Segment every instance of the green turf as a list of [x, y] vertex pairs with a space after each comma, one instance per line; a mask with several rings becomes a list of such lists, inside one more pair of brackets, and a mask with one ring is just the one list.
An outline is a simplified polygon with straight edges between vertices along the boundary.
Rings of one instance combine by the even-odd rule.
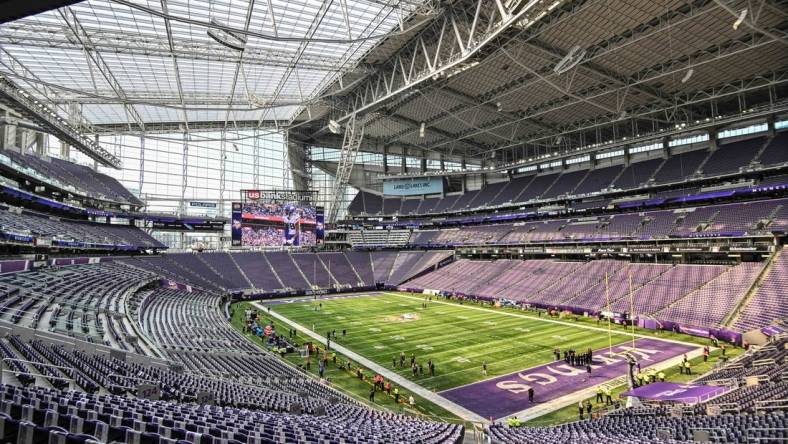
[[[330, 362], [323, 376], [330, 379], [334, 387], [354, 397], [360, 402], [370, 405], [376, 408], [403, 414], [424, 416], [442, 421], [461, 422], [456, 416], [442, 408], [426, 400], [416, 396], [416, 405], [413, 409], [403, 403], [396, 404], [392, 396], [386, 396], [378, 391], [373, 404], [367, 398], [370, 387], [370, 382], [360, 380], [351, 372], [342, 369]], [[233, 304], [233, 315], [231, 323], [238, 331], [243, 333], [243, 313], [248, 308], [254, 308], [247, 302]], [[285, 354], [285, 360], [296, 366], [303, 366], [305, 360], [296, 353]], [[285, 331], [289, 328], [277, 320], [263, 317], [273, 323], [277, 331]], [[258, 346], [265, 348], [261, 340], [250, 333], [243, 334]], [[304, 335], [300, 333], [293, 340], [297, 343], [302, 343], [309, 339]], [[400, 392], [404, 400], [411, 394], [406, 390], [401, 389]], [[316, 377], [318, 373], [317, 365], [312, 365], [310, 371]], [[348, 361], [345, 357], [339, 354], [338, 362]], [[366, 375], [372, 375], [367, 370]]]
[[[481, 367], [484, 360], [488, 363], [488, 377], [507, 374], [552, 361], [554, 348], [599, 349], [609, 346], [608, 333], [585, 329], [574, 325], [563, 325], [544, 322], [538, 319], [508, 316], [494, 310], [477, 310], [469, 306], [432, 302], [426, 309], [422, 308], [422, 298], [387, 294], [386, 295], [334, 300], [322, 300], [322, 309], [315, 311], [316, 302], [273, 305], [272, 310], [322, 335], [331, 330], [339, 332], [336, 342], [363, 356], [391, 369], [393, 357], [398, 357], [401, 351], [406, 353], [406, 369], [395, 368], [397, 372], [429, 389], [439, 391], [482, 380]], [[415, 354], [418, 362], [425, 366], [425, 374], [414, 377], [408, 365], [411, 354]], [[613, 346], [632, 338], [621, 331], [612, 334]], [[426, 363], [429, 358], [436, 363], [436, 376], [430, 378], [426, 373]], [[419, 319], [406, 321], [399, 320], [399, 315], [415, 314]], [[345, 328], [349, 334], [343, 338], [340, 333]]]

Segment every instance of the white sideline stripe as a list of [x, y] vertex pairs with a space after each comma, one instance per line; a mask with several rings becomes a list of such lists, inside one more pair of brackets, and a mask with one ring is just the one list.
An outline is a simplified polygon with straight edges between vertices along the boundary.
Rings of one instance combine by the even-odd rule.
[[[434, 403], [451, 412], [464, 420], [480, 423], [489, 423], [486, 419], [479, 415], [429, 390], [350, 350], [332, 341], [332, 349], [350, 358], [354, 361], [394, 382], [398, 385], [412, 392], [417, 395]], [[324, 345], [326, 341], [324, 337], [291, 320], [275, 311], [267, 312], [266, 308], [256, 302], [251, 303], [266, 315], [270, 315], [304, 332], [318, 342]]]
[[[475, 310], [489, 313], [521, 318], [535, 321], [558, 324], [577, 328], [590, 330], [607, 333], [607, 329], [601, 327], [597, 327], [575, 324], [570, 322], [551, 319], [547, 319], [503, 311], [497, 311], [490, 309], [474, 306], [461, 305], [443, 301], [433, 300], [432, 303], [443, 304], [471, 310]], [[638, 338], [645, 338], [674, 343], [695, 347], [703, 347], [698, 344], [671, 339], [652, 336], [635, 333], [634, 336]], [[421, 301], [421, 298], [394, 293], [386, 292], [386, 294], [398, 297], [417, 300]], [[630, 332], [621, 332], [613, 330], [614, 333], [631, 337], [634, 335]]]
[[[522, 421], [534, 419], [586, 399], [594, 395], [598, 386], [607, 384], [615, 378], [598, 385], [568, 394], [545, 403], [513, 414], [497, 421], [504, 424], [506, 418], [517, 416]], [[497, 311], [480, 307], [454, 304], [449, 302], [434, 300], [431, 303], [437, 303], [485, 312], [544, 322], [564, 325], [607, 333], [608, 330], [603, 328], [583, 325], [579, 325], [564, 321], [535, 317], [503, 311]], [[652, 339], [695, 347], [687, 355], [691, 359], [702, 355], [702, 345], [693, 343], [635, 333], [634, 337]], [[682, 356], [678, 356], [646, 368], [654, 368], [661, 370], [674, 366], [684, 358]], [[423, 300], [420, 298], [394, 293], [387, 292], [388, 295], [417, 300]], [[619, 334], [632, 336], [632, 332], [615, 332]], [[484, 381], [477, 381], [459, 387], [471, 385]], [[494, 379], [501, 376], [495, 376], [484, 380]], [[717, 349], [710, 346], [711, 350]]]

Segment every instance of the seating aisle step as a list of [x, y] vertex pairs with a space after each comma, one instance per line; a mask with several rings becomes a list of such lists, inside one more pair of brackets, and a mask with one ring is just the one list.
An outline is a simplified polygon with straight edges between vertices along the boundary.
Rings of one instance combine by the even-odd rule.
[[254, 286], [244, 271], [240, 266], [235, 259], [233, 254], [231, 253], [227, 253], [233, 263], [239, 271], [241, 275], [246, 281], [248, 285], [248, 288], [254, 288]]

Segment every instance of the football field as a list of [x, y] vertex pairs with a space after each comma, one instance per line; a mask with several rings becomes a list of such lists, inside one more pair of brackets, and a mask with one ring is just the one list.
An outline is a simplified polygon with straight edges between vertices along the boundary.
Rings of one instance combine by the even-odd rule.
[[[553, 350], [573, 348], [579, 352], [588, 349], [598, 350], [608, 347], [610, 339], [607, 332], [561, 323], [552, 323], [537, 319], [510, 315], [477, 307], [428, 301], [425, 309], [423, 296], [402, 295], [387, 293], [380, 295], [277, 304], [272, 306], [272, 310], [323, 336], [336, 329], [337, 337], [333, 341], [431, 390], [441, 391], [501, 375], [509, 374], [554, 361]], [[411, 355], [415, 355], [417, 362], [424, 366], [424, 374], [414, 377], [409, 364]], [[617, 345], [631, 340], [630, 336], [619, 333], [612, 333], [612, 344]], [[436, 369], [436, 376], [428, 376], [427, 360], [432, 360]], [[406, 354], [405, 368], [399, 368], [400, 351]], [[482, 376], [482, 361], [488, 363], [488, 376]], [[348, 330], [344, 338], [341, 331]], [[394, 358], [398, 366], [393, 367]]]

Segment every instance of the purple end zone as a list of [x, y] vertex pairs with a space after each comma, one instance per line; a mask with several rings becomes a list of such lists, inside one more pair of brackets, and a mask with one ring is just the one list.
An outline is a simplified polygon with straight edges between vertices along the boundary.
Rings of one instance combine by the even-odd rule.
[[[624, 358], [608, 355], [608, 347], [594, 352], [594, 362], [590, 379], [584, 368], [570, 366], [563, 361], [558, 361], [484, 381], [440, 392], [440, 395], [484, 417], [501, 418], [524, 410], [536, 404], [550, 401], [573, 392], [601, 384], [626, 374], [628, 364]], [[644, 338], [636, 341], [636, 350], [632, 350], [631, 341], [613, 347], [613, 354], [624, 351], [630, 351], [639, 359], [642, 369], [698, 348], [695, 346]], [[535, 404], [528, 403], [528, 387], [533, 387], [535, 394]]]

